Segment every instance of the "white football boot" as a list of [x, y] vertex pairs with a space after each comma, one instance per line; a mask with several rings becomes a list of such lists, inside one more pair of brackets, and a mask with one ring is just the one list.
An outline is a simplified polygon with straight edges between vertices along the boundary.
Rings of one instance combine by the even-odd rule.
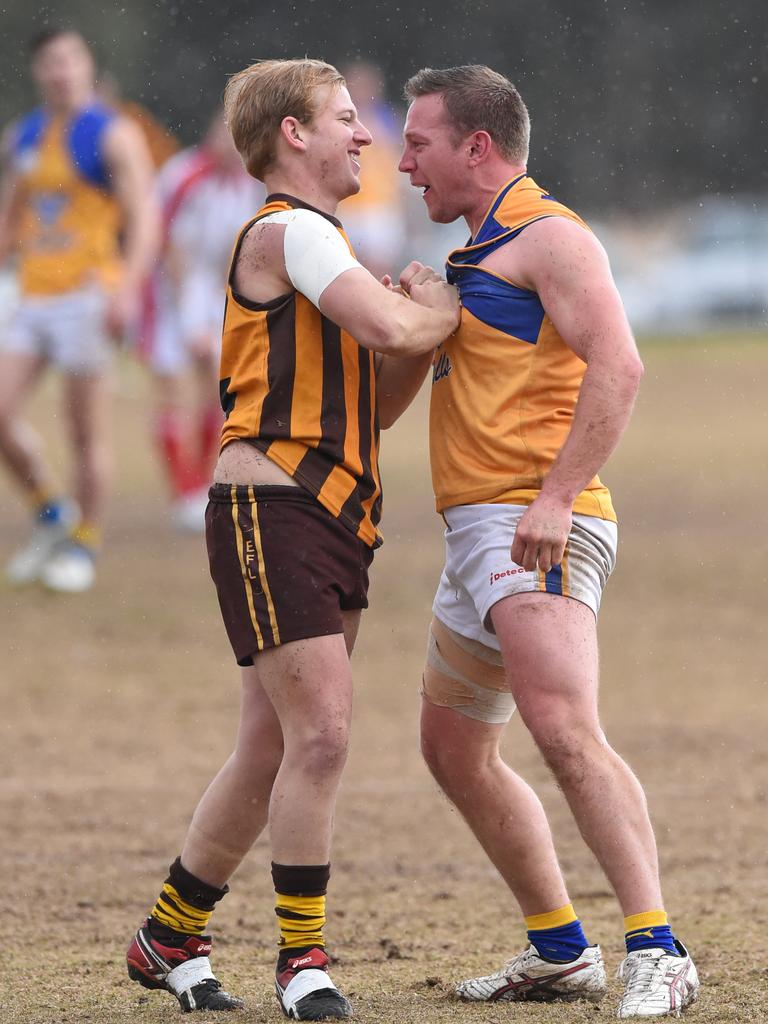
[[456, 988], [457, 995], [466, 1001], [569, 1001], [582, 999], [597, 1002], [604, 997], [606, 989], [606, 974], [599, 946], [587, 946], [577, 959], [563, 963], [552, 962], [541, 957], [535, 947], [531, 946], [510, 961], [499, 971], [490, 975], [461, 982]]
[[696, 968], [686, 949], [675, 939], [680, 955], [676, 956], [661, 948], [643, 949], [629, 953], [618, 968], [617, 977], [625, 981], [625, 991], [617, 1012], [618, 1018], [674, 1016], [679, 1017], [684, 1009], [696, 1001], [698, 997], [700, 985]]
[[87, 590], [93, 585], [95, 577], [95, 564], [93, 555], [84, 546], [73, 541], [63, 541], [52, 553], [40, 573], [40, 580], [48, 589], [63, 593], [78, 593]]
[[52, 524], [40, 519], [36, 520], [29, 542], [13, 556], [6, 566], [5, 572], [8, 580], [15, 585], [22, 585], [32, 583], [38, 579], [44, 566], [55, 549], [68, 535], [71, 528], [77, 517], [77, 507], [71, 502], [63, 502], [61, 520]]

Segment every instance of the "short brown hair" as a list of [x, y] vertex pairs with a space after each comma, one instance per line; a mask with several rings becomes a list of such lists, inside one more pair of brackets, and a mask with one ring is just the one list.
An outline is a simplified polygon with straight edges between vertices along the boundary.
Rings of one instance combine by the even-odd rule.
[[466, 65], [445, 69], [423, 68], [408, 80], [404, 89], [406, 100], [412, 101], [421, 96], [441, 94], [450, 123], [458, 136], [481, 130], [488, 132], [504, 159], [523, 163], [527, 162], [530, 133], [530, 123], [528, 111], [517, 90], [507, 78], [483, 65]]
[[80, 31], [69, 25], [64, 24], [60, 25], [49, 25], [34, 34], [28, 41], [28, 54], [30, 59], [34, 59], [41, 50], [51, 43], [63, 37], [71, 35], [77, 37], [90, 52], [90, 46]]
[[249, 173], [261, 180], [275, 157], [275, 144], [282, 120], [290, 115], [302, 123], [308, 123], [316, 113], [315, 92], [319, 86], [343, 86], [344, 78], [336, 68], [322, 61], [307, 58], [290, 60], [264, 60], [255, 63], [230, 78], [224, 93], [224, 104], [226, 119], [236, 147]]

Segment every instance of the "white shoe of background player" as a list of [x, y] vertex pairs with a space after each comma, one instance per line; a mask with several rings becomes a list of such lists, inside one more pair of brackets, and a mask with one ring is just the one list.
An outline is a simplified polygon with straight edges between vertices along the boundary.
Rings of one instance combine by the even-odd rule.
[[40, 580], [49, 589], [64, 593], [77, 593], [85, 591], [93, 585], [95, 577], [95, 567], [94, 556], [85, 546], [69, 540], [63, 542], [53, 551], [40, 574]]
[[11, 583], [18, 585], [32, 583], [38, 579], [44, 566], [54, 550], [67, 536], [77, 517], [77, 509], [74, 503], [67, 501], [60, 504], [60, 515], [56, 522], [51, 523], [38, 515], [29, 542], [11, 558], [5, 569], [6, 576]]

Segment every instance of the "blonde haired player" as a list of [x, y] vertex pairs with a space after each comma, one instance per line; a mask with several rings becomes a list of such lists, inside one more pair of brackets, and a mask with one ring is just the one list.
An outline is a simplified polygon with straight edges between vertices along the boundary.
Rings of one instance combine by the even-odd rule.
[[501, 759], [498, 741], [516, 706], [563, 792], [584, 838], [613, 886], [624, 915], [627, 955], [620, 969], [625, 985], [619, 1017], [676, 1015], [698, 996], [697, 970], [668, 925], [659, 882], [656, 845], [642, 788], [630, 769], [609, 745], [599, 723], [596, 615], [616, 554], [616, 518], [609, 493], [597, 475], [627, 425], [643, 369], [602, 249], [584, 222], [527, 175], [529, 118], [521, 97], [505, 77], [481, 65], [418, 72], [406, 85], [409, 107], [400, 169], [421, 189], [430, 219], [442, 224], [464, 217], [472, 238], [448, 257], [447, 274], [460, 291], [462, 309], [460, 329], [440, 346], [434, 362], [430, 418], [431, 463], [437, 506], [446, 520], [446, 563], [436, 596], [423, 689], [422, 748], [432, 773], [462, 814], [509, 887], [526, 920], [529, 946], [495, 973], [460, 983], [458, 995], [472, 1002], [603, 998], [606, 973], [599, 947], [589, 944], [569, 898], [543, 808], [535, 794]]
[[198, 804], [181, 852], [147, 921], [140, 927], [127, 953], [130, 976], [145, 986], [170, 990], [184, 1009], [227, 1010], [241, 1004], [222, 990], [209, 962], [208, 921], [231, 876], [268, 823], [276, 913], [281, 933], [274, 988], [284, 1014], [298, 1020], [349, 1017], [352, 1007], [329, 977], [324, 931], [334, 805], [347, 750], [351, 714], [352, 680], [349, 659], [367, 598], [368, 570], [380, 537], [381, 489], [378, 468], [378, 426], [392, 423], [414, 395], [435, 348], [459, 323], [456, 291], [427, 268], [409, 270], [410, 301], [379, 283], [355, 258], [336, 213], [339, 202], [359, 189], [359, 151], [372, 142], [338, 71], [322, 61], [263, 61], [242, 71], [227, 84], [225, 107], [233, 138], [248, 171], [267, 186], [267, 201], [237, 236], [226, 292], [220, 390], [226, 419], [205, 522], [210, 565], [232, 650], [242, 670], [243, 700], [237, 746]]

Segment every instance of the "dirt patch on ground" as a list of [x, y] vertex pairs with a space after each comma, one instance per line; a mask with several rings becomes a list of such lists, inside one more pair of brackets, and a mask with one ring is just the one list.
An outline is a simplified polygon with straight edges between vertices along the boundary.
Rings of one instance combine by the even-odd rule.
[[[232, 743], [238, 706], [238, 673], [227, 648], [200, 538], [173, 533], [165, 516], [162, 489], [148, 446], [148, 391], [135, 367], [124, 366], [117, 395], [120, 480], [96, 589], [72, 599], [2, 586], [0, 868], [7, 885], [0, 1013], [2, 1024], [156, 1023], [177, 1017], [174, 1002], [127, 982], [123, 951], [179, 848], [192, 807]], [[702, 1002], [691, 1014], [700, 1022], [764, 1021], [768, 1015], [766, 850], [768, 846], [768, 677], [765, 648], [768, 547], [765, 531], [768, 344], [724, 341], [643, 349], [648, 369], [641, 402], [626, 441], [606, 472], [623, 523], [619, 565], [607, 592], [601, 622], [604, 722], [613, 743], [634, 766], [646, 787], [657, 831], [669, 910], [676, 929], [694, 952], [703, 980]], [[354, 999], [358, 1019], [382, 1024], [607, 1021], [615, 1014], [617, 983], [602, 1006], [464, 1006], [451, 999], [455, 980], [494, 968], [522, 946], [525, 931], [509, 896], [453, 809], [436, 793], [417, 752], [418, 687], [431, 597], [441, 563], [441, 521], [433, 514], [426, 465], [423, 401], [384, 440], [386, 544], [375, 560], [371, 601], [355, 658], [357, 694], [353, 747], [339, 806], [328, 932], [338, 959], [334, 975]], [[228, 988], [247, 999], [247, 1010], [227, 1017], [232, 1023], [281, 1020], [271, 989], [276, 937], [266, 841], [260, 840], [215, 919], [216, 965]], [[601, 942], [610, 967], [622, 957], [621, 919], [618, 907], [519, 721], [512, 722], [505, 745], [510, 762], [536, 786], [550, 813], [574, 901], [593, 942]], [[24, 536], [24, 511], [3, 482], [2, 557]], [[57, 425], [44, 410], [57, 396], [46, 388], [32, 412], [60, 453]]]

